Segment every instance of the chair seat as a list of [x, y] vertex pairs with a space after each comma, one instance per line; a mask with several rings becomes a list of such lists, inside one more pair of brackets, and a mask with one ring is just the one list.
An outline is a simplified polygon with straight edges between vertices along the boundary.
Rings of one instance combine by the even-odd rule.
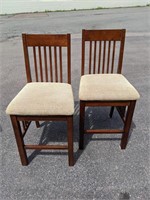
[[87, 100], [114, 101], [135, 100], [139, 99], [140, 96], [136, 89], [132, 86], [126, 78], [121, 74], [92, 74], [90, 75], [83, 75], [81, 78], [79, 92], [79, 96], [80, 100]]
[[6, 113], [10, 115], [45, 115], [72, 115], [74, 112], [74, 105], [72, 89], [71, 85], [67, 83], [55, 83], [33, 82], [31, 83], [27, 83], [25, 86], [18, 94], [10, 103], [7, 108]]

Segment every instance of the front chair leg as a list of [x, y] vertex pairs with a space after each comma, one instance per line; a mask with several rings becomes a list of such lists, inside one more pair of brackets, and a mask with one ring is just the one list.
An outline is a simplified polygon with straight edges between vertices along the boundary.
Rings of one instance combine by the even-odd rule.
[[84, 102], [80, 101], [80, 115], [79, 130], [79, 149], [83, 150], [84, 144], [84, 125], [85, 111], [85, 106]]
[[25, 147], [22, 134], [20, 125], [19, 120], [18, 122], [16, 116], [12, 115], [10, 116], [11, 118], [11, 120], [15, 136], [17, 144], [20, 157], [22, 165], [28, 165], [28, 161], [26, 151], [24, 145]]
[[67, 121], [68, 133], [68, 152], [69, 166], [73, 166], [74, 164], [73, 148], [73, 116], [69, 116], [71, 117], [68, 117]]
[[129, 106], [128, 107], [125, 121], [124, 128], [123, 136], [122, 137], [120, 147], [121, 145], [121, 149], [125, 149], [127, 145], [129, 136], [130, 129], [132, 121], [132, 119], [135, 107], [136, 101], [131, 101]]

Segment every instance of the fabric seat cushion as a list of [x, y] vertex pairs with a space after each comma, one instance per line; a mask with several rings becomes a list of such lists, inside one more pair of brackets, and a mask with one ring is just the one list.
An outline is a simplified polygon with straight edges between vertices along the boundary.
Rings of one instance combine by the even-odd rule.
[[12, 101], [11, 101], [6, 110], [6, 113], [10, 115], [72, 115], [74, 112], [74, 103], [72, 89], [71, 85], [66, 83], [55, 83], [33, 82], [31, 83], [27, 83], [25, 86]]
[[136, 100], [140, 98], [140, 96], [136, 89], [132, 86], [126, 78], [121, 74], [92, 74], [88, 75], [83, 75], [81, 78], [79, 92], [79, 96], [80, 100], [95, 100], [106, 101], [117, 100], [121, 101], [126, 100]]

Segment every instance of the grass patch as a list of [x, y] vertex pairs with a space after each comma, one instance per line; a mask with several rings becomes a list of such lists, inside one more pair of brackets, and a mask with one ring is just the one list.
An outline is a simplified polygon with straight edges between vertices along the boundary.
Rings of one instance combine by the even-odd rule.
[[139, 5], [135, 6], [121, 7], [115, 7], [111, 8], [105, 7], [100, 7], [85, 9], [76, 9], [76, 8], [68, 10], [50, 10], [46, 9], [45, 11], [41, 11], [27, 12], [18, 13], [6, 14], [8, 13], [4, 14], [0, 14], [0, 16], [3, 16], [12, 15], [10, 16], [14, 15], [25, 14], [44, 13], [59, 12], [66, 12], [79, 11], [83, 11], [96, 10], [109, 9], [113, 9], [128, 8], [134, 8], [145, 7], [149, 7], [150, 5], [150, 4], [146, 4], [145, 6], [141, 6]]

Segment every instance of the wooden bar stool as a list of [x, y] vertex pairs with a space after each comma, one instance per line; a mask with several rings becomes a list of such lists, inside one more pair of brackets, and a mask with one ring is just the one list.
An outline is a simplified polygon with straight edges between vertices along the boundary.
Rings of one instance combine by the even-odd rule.
[[[84, 134], [122, 134], [121, 144], [121, 149], [125, 149], [128, 141], [129, 132], [135, 107], [136, 101], [140, 96], [137, 91], [121, 73], [122, 71], [122, 67], [124, 47], [125, 37], [125, 30], [124, 29], [120, 30], [82, 30], [82, 57], [81, 78], [79, 90], [80, 108], [80, 127], [79, 148], [83, 150], [84, 144]], [[113, 114], [114, 107], [116, 107], [124, 123], [124, 127], [121, 129], [98, 129], [94, 130], [92, 129], [86, 130], [84, 125], [85, 123], [85, 107], [96, 107], [99, 106], [111, 106], [110, 118]]]
[[[69, 166], [74, 166], [73, 149], [73, 124], [74, 102], [71, 84], [71, 53], [70, 34], [61, 34], [63, 35], [55, 34], [56, 35], [49, 34], [45, 35], [39, 34], [22, 34], [25, 62], [26, 69], [27, 83], [24, 87], [10, 103], [7, 108], [6, 113], [10, 115], [11, 120], [14, 131], [21, 161], [22, 165], [28, 165], [28, 161], [26, 151], [28, 149], [59, 149], [63, 150], [68, 149]], [[67, 124], [67, 129], [68, 145], [49, 145], [24, 144], [24, 137], [32, 121], [36, 122], [37, 127], [39, 127], [39, 121], [65, 121]], [[63, 79], [65, 75], [66, 75], [66, 79]]]

